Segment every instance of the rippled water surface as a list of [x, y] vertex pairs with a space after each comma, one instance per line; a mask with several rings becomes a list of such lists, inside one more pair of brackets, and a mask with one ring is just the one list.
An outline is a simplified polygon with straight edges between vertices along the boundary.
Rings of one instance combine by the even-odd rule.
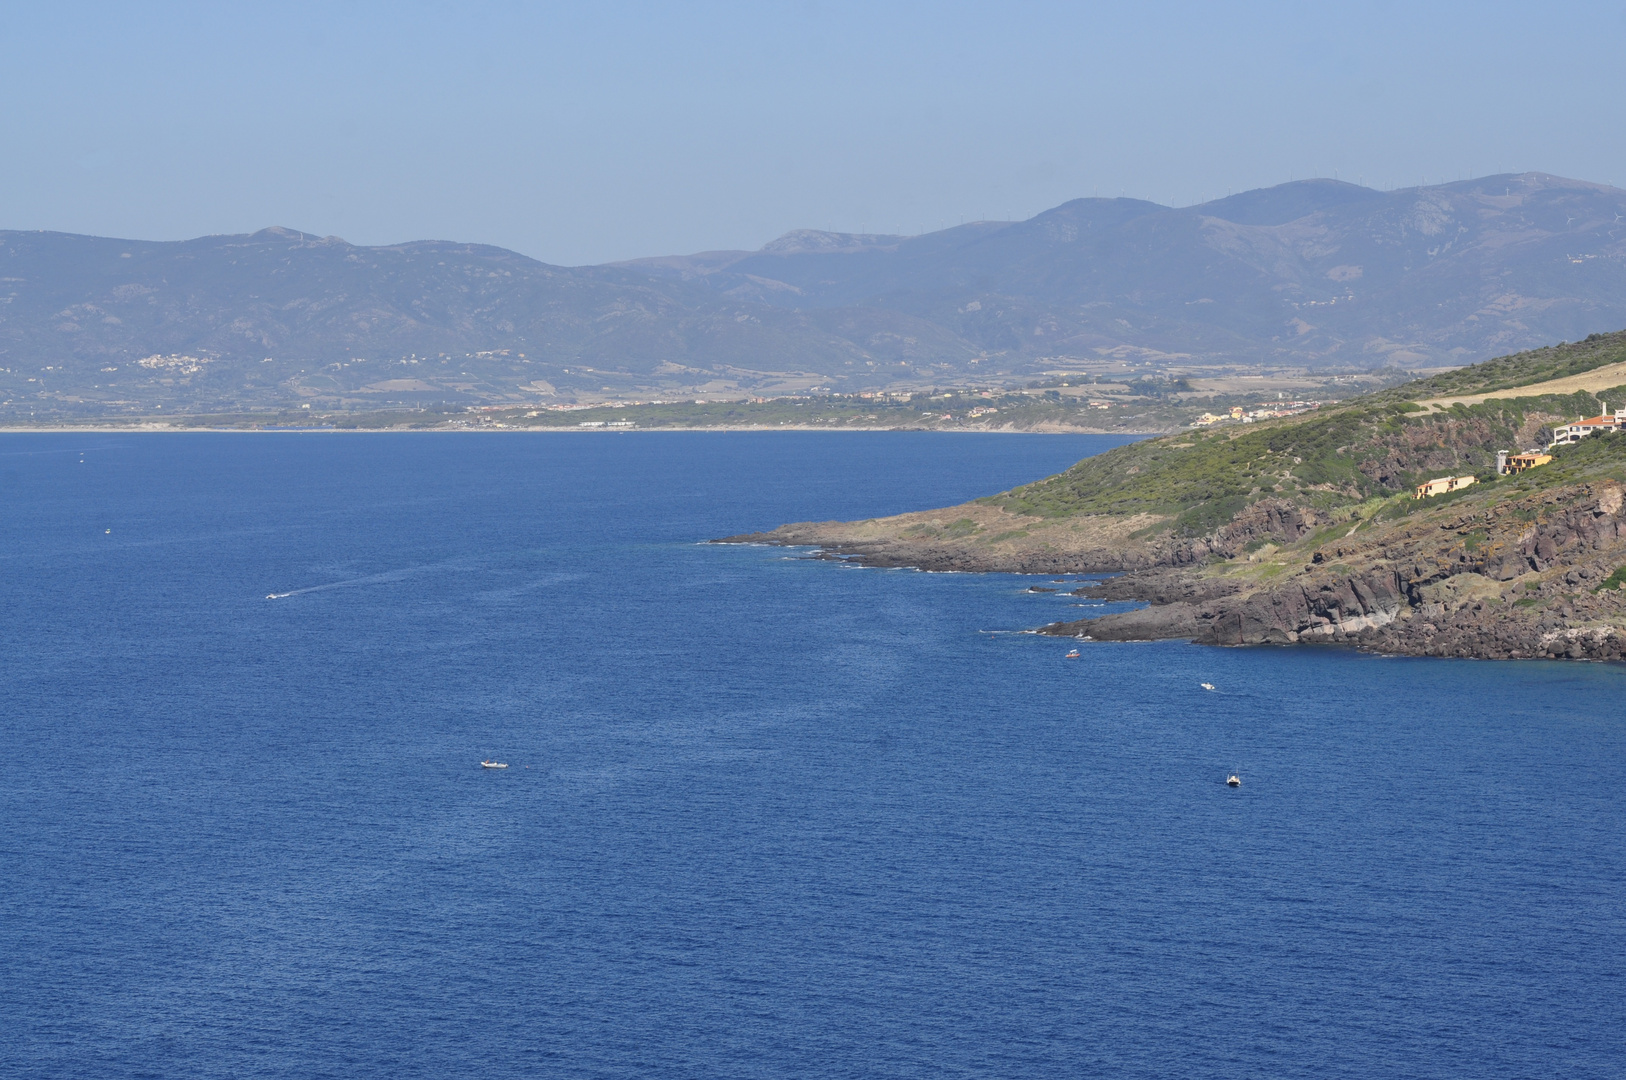
[[1607, 1077], [1626, 1070], [1626, 679], [1617, 666], [1393, 660], [1328, 649], [1209, 649], [1176, 643], [1083, 646], [1005, 632], [1080, 614], [1072, 596], [1025, 592], [1037, 579], [852, 569], [764, 547], [703, 547], [698, 540], [792, 520], [860, 517], [948, 504], [1050, 473], [1116, 441], [1089, 437], [747, 433], [595, 435], [0, 435], [0, 1075], [8, 1077], [1080, 1077]]

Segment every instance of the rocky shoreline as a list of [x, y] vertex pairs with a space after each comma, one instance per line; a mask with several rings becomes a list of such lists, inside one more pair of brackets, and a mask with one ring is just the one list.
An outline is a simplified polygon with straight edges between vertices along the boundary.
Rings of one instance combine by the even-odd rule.
[[1350, 526], [1286, 504], [1263, 500], [1206, 538], [1137, 538], [1141, 522], [1078, 524], [1066, 536], [1037, 525], [1019, 542], [989, 543], [987, 530], [1009, 522], [978, 522], [976, 506], [864, 523], [806, 523], [720, 541], [817, 546], [820, 557], [933, 571], [1063, 574], [1118, 572], [1119, 576], [1084, 586], [1076, 594], [1104, 600], [1146, 602], [1144, 608], [1040, 627], [1041, 634], [1097, 641], [1187, 640], [1215, 645], [1338, 643], [1385, 654], [1492, 659], [1626, 660], [1626, 596], [1615, 574], [1626, 562], [1626, 522], [1620, 483], [1608, 481], [1538, 492], [1520, 498], [1461, 501], [1389, 522], [1357, 519]]

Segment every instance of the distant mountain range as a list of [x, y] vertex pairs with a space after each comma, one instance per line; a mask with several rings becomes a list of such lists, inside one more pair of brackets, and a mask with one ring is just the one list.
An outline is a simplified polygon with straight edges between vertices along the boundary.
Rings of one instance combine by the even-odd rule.
[[553, 267], [500, 248], [432, 241], [368, 248], [279, 228], [179, 242], [132, 241], [40, 232], [0, 232], [0, 393], [5, 413], [257, 408], [303, 402], [334, 409], [435, 402], [553, 401], [580, 395], [769, 393], [809, 388], [1008, 380], [1117, 361], [1152, 365], [1434, 366], [1463, 363], [1626, 326], [1626, 190], [1539, 174], [1518, 174], [1386, 193], [1332, 180], [1304, 180], [1180, 209], [1132, 199], [1077, 199], [1023, 222], [979, 222], [915, 237], [795, 231], [754, 252], [713, 252], [579, 268]]

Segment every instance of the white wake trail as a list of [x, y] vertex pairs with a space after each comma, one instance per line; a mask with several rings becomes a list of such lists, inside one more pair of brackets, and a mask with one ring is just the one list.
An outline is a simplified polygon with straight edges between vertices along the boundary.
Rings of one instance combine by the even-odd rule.
[[445, 567], [453, 564], [443, 563], [391, 571], [350, 579], [276, 593], [266, 594], [266, 600], [274, 600], [323, 591], [397, 582], [433, 569]]

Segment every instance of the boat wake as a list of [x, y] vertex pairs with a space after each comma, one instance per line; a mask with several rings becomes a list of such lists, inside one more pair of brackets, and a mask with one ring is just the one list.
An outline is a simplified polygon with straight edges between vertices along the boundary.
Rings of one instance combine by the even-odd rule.
[[453, 564], [441, 563], [383, 572], [371, 575], [281, 592], [276, 592], [265, 595], [267, 600], [275, 600], [324, 591], [398, 582], [435, 569], [444, 568]]

